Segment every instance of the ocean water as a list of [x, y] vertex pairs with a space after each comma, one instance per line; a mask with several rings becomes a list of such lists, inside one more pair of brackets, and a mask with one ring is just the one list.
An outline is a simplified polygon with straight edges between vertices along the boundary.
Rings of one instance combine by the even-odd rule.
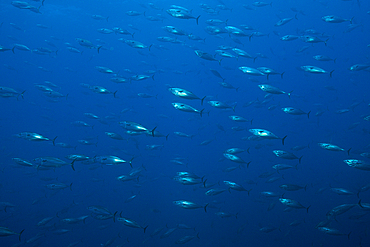
[[[61, 1], [45, 0], [24, 2], [1, 1], [0, 53], [1, 151], [0, 178], [0, 246], [335, 246], [369, 246], [370, 103], [369, 99], [370, 85], [370, 37], [369, 33], [370, 5], [369, 1], [274, 1], [262, 6], [252, 1]], [[277, 74], [261, 73], [257, 75], [242, 72], [240, 67], [273, 69]], [[177, 87], [198, 99], [185, 99], [170, 92]], [[273, 150], [282, 150], [294, 154], [293, 160], [276, 157]], [[251, 129], [269, 130], [271, 139], [252, 134]], [[208, 27], [215, 19], [221, 22], [216, 27], [223, 33], [211, 34]], [[189, 113], [176, 109], [171, 103], [182, 103], [192, 107]], [[89, 157], [83, 161], [66, 158], [73, 153]], [[242, 152], [227, 156], [224, 152], [231, 148], [240, 148]], [[350, 159], [360, 162], [359, 170], [343, 161]], [[258, 85], [272, 85], [276, 91], [264, 92]], [[243, 49], [251, 58], [236, 55], [234, 48]], [[293, 107], [299, 115], [285, 113], [282, 108]], [[191, 208], [183, 208], [173, 202], [185, 200]], [[280, 185], [295, 185], [297, 190], [283, 190]], [[315, 55], [327, 56], [329, 61], [314, 60]], [[330, 151], [320, 147], [318, 143], [332, 144]], [[218, 195], [206, 195], [211, 188], [220, 191]], [[323, 17], [332, 15], [335, 22], [323, 21]], [[285, 35], [296, 36], [290, 41], [280, 40]], [[210, 105], [215, 101], [220, 101], [224, 109]], [[233, 121], [230, 116], [241, 116], [245, 121]], [[220, 82], [226, 82], [234, 88], [221, 87]], [[139, 48], [131, 47], [130, 39], [138, 43]], [[348, 211], [335, 208], [346, 203]], [[200, 40], [190, 40], [189, 35], [198, 35]], [[106, 132], [118, 134], [116, 139], [109, 137]], [[171, 33], [172, 26], [183, 35]], [[287, 198], [293, 200], [293, 205], [286, 205]], [[316, 66], [313, 71], [301, 66]], [[118, 180], [124, 174], [129, 181]], [[137, 81], [137, 75], [148, 77]], [[209, 57], [197, 56], [201, 51]], [[235, 183], [236, 189], [224, 181]], [[174, 132], [186, 133], [183, 138]], [[177, 172], [190, 172], [180, 176]], [[282, 20], [284, 25], [275, 25]]]

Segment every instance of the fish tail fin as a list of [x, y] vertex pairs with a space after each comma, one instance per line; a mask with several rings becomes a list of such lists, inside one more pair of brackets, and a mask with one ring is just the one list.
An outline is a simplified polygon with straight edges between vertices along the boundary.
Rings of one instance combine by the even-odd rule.
[[287, 137], [287, 135], [283, 137], [282, 140], [282, 144], [284, 145], [286, 137]]
[[248, 190], [247, 189], [248, 195], [249, 196], [252, 189]]
[[207, 203], [204, 208], [204, 209], [207, 214], [207, 206], [210, 204], [208, 203]]
[[293, 90], [288, 93], [287, 94], [289, 98], [290, 98], [293, 91]]
[[301, 162], [301, 158], [302, 160], [303, 154], [299, 159], [299, 165]]
[[208, 96], [204, 96], [201, 100], [201, 105], [203, 105], [204, 99]]
[[71, 191], [72, 191], [72, 189], [73, 181], [69, 186]]
[[149, 50], [150, 52], [150, 50], [153, 45], [152, 43], [148, 48]]
[[333, 69], [332, 72], [331, 70], [329, 74], [330, 76], [332, 79], [332, 74], [334, 71]]
[[327, 46], [327, 42], [329, 39], [328, 37], [328, 39], [324, 41], [325, 46]]
[[113, 94], [114, 98], [116, 98], [116, 94], [118, 90], [116, 90]]
[[200, 113], [201, 118], [204, 110], [203, 108], [200, 112]]
[[310, 110], [307, 114], [308, 117], [308, 119], [311, 112]]
[[249, 166], [252, 161], [249, 161], [247, 164], [247, 168], [249, 168]]
[[21, 241], [21, 236], [25, 229], [23, 229], [19, 234], [19, 241]]
[[102, 46], [98, 46], [97, 51], [99, 54], [100, 48], [102, 48]]
[[349, 155], [352, 148], [349, 148], [347, 151], [348, 156]]
[[283, 76], [285, 72], [281, 73], [281, 79], [283, 79]]
[[24, 98], [24, 93], [27, 91], [25, 90], [19, 94], [22, 98], [23, 100]]
[[113, 220], [115, 223], [116, 214], [117, 216], [118, 211], [116, 211], [113, 215]]
[[71, 167], [75, 172], [74, 163], [76, 160], [75, 158], [71, 163]]
[[15, 51], [15, 45], [12, 49], [12, 51], [15, 55], [14, 49]]
[[57, 136], [51, 141], [53, 142], [53, 146], [55, 146], [55, 140], [56, 140], [58, 136]]
[[132, 164], [132, 160], [136, 157], [132, 157], [132, 158], [129, 162], [130, 166], [133, 167]]
[[306, 208], [307, 214], [308, 212], [308, 211], [311, 206], [311, 205]]
[[154, 138], [154, 135], [155, 137], [154, 132], [157, 127], [156, 125], [156, 127], [152, 129], [151, 133]]
[[249, 155], [250, 153], [249, 150], [250, 152], [250, 147], [248, 147], [247, 152]]
[[200, 15], [196, 18], [196, 22], [198, 26], [198, 21], [201, 15]]
[[[203, 182], [203, 185], [205, 189], [206, 187], [206, 183], [207, 179], [206, 178]], [[203, 177], [202, 178], [203, 180]]]
[[147, 226], [143, 228], [144, 232], [145, 233], [148, 226], [147, 224]]
[[350, 20], [351, 25], [354, 18], [353, 16]]

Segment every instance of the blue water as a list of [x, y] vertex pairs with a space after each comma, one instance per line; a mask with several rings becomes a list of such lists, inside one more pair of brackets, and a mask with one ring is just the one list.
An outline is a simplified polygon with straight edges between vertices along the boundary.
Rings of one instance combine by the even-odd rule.
[[[0, 45], [11, 50], [0, 53], [1, 87], [15, 89], [13, 93], [0, 93], [1, 113], [0, 226], [8, 228], [15, 234], [0, 238], [0, 246], [176, 246], [183, 236], [195, 237], [183, 245], [194, 246], [369, 246], [369, 193], [366, 189], [358, 194], [360, 188], [369, 184], [369, 171], [349, 167], [343, 160], [357, 159], [369, 164], [370, 160], [363, 155], [370, 152], [369, 121], [363, 118], [370, 115], [369, 94], [369, 69], [350, 71], [354, 64], [369, 65], [369, 45], [370, 3], [366, 1], [274, 1], [269, 6], [255, 7], [252, 1], [158, 1], [152, 2], [156, 8], [151, 7], [148, 2], [126, 1], [59, 1], [45, 0], [43, 4], [32, 0], [23, 9], [14, 6], [11, 1], [0, 1]], [[231, 33], [211, 35], [205, 31], [207, 19], [227, 20], [227, 25], [239, 28], [248, 35], [258, 31], [267, 36], [238, 37]], [[267, 129], [280, 138], [287, 136], [283, 146], [281, 139], [249, 141], [250, 129]], [[239, 70], [241, 66], [271, 68], [283, 75], [257, 76], [245, 74]], [[119, 125], [123, 121], [132, 121], [148, 128], [148, 134], [130, 135]], [[225, 52], [237, 56], [230, 48], [242, 49], [257, 59], [215, 56], [220, 45], [231, 47]], [[196, 185], [183, 185], [173, 179], [181, 170], [191, 172], [200, 177]], [[172, 4], [191, 10], [192, 19], [177, 19], [166, 13]], [[192, 92], [205, 101], [182, 99], [170, 93], [169, 87], [179, 87]], [[291, 41], [281, 41], [281, 36], [288, 35], [312, 35], [326, 42], [312, 44], [303, 42], [301, 38]], [[36, 162], [38, 157], [53, 157], [66, 161], [65, 165], [52, 169]], [[226, 149], [236, 147], [249, 150], [235, 155], [246, 162], [241, 164], [227, 160], [223, 154]], [[172, 26], [206, 40], [197, 41], [165, 31], [163, 26]], [[333, 218], [325, 216], [332, 208], [343, 204], [354, 204], [350, 210]], [[89, 206], [100, 206], [110, 211], [108, 220], [98, 220]], [[99, 164], [99, 156], [116, 156], [128, 162], [114, 165]], [[16, 136], [23, 132], [32, 132], [46, 137], [50, 141], [31, 141]], [[285, 150], [301, 158], [301, 162], [276, 157], [272, 150]], [[287, 210], [278, 198], [293, 199], [302, 205], [302, 209]], [[189, 104], [203, 114], [179, 111], [172, 106], [174, 102]], [[98, 33], [98, 28], [124, 28], [133, 35]], [[259, 84], [270, 84], [286, 93], [268, 95], [259, 88]], [[18, 49], [15, 44], [25, 45], [30, 49], [48, 48], [52, 52], [43, 55]], [[325, 234], [316, 228], [318, 224], [329, 218], [326, 227], [336, 230], [338, 235]], [[72, 167], [66, 155], [83, 154], [90, 157], [89, 162], [74, 161]], [[116, 177], [129, 174], [132, 169], [143, 169], [132, 181], [119, 181]], [[34, 86], [42, 84], [63, 95], [55, 99]], [[178, 200], [187, 200], [200, 206], [196, 209], [185, 209], [173, 204]], [[222, 80], [213, 74], [210, 69], [216, 70], [230, 84], [239, 90], [223, 88], [219, 84]], [[290, 115], [281, 111], [282, 107], [293, 107], [311, 114]], [[345, 149], [337, 152], [322, 149], [316, 143], [330, 143]], [[303, 72], [300, 66], [316, 66], [325, 70], [322, 74]], [[149, 47], [142, 49], [133, 48], [118, 39], [138, 41]], [[322, 16], [333, 15], [347, 19], [340, 23], [323, 22]], [[306, 190], [286, 191], [278, 187], [283, 184], [306, 186]], [[207, 102], [219, 100], [235, 109], [216, 109]], [[208, 53], [221, 62], [202, 59], [195, 54], [195, 49]], [[234, 182], [251, 192], [228, 189], [224, 181]], [[138, 222], [139, 228], [128, 227], [121, 222], [122, 216]], [[32, 168], [14, 163], [13, 157], [32, 162]], [[102, 94], [93, 91], [90, 86], [102, 86], [112, 93]], [[342, 188], [354, 193], [350, 195], [337, 195], [331, 188]], [[89, 216], [83, 221], [68, 225], [63, 219], [75, 218]], [[46, 185], [63, 183], [67, 188], [52, 191]], [[92, 49], [80, 45], [76, 38], [92, 41]], [[271, 167], [277, 164], [291, 165], [291, 169], [277, 171]], [[226, 189], [217, 196], [204, 195], [210, 189]], [[179, 44], [157, 41], [162, 36], [174, 38]], [[114, 140], [104, 133], [113, 132], [122, 136], [125, 140]], [[316, 61], [314, 55], [328, 56], [336, 61]], [[108, 67], [114, 74], [100, 73], [95, 66]], [[294, 18], [283, 26], [273, 26], [282, 18]], [[126, 83], [114, 83], [110, 79], [116, 75], [126, 79]], [[249, 122], [236, 122], [229, 119], [233, 115], [244, 117]], [[129, 79], [134, 75], [149, 75], [148, 79], [137, 81]], [[77, 127], [74, 121], [82, 121], [94, 127]], [[265, 197], [260, 194], [266, 191], [277, 193], [275, 197]], [[38, 226], [39, 222], [48, 217], [53, 217], [46, 225]], [[173, 132], [184, 132], [193, 138], [179, 137]], [[92, 19], [92, 15], [108, 17], [108, 21]], [[146, 145], [164, 145], [157, 150], [150, 150]], [[83, 113], [94, 113], [99, 119], [87, 118]], [[169, 228], [178, 228], [167, 237], [163, 235]], [[221, 218], [216, 212], [230, 213], [231, 217]], [[128, 16], [126, 11], [138, 11], [139, 16]], [[163, 21], [149, 21], [148, 16], [160, 17]], [[264, 172], [274, 172], [269, 178], [260, 178]], [[77, 140], [89, 140], [93, 145], [83, 145]], [[55, 143], [68, 143], [71, 148], [62, 148]], [[317, 34], [304, 34], [307, 29], [317, 30]], [[39, 14], [31, 11], [29, 5], [39, 8]], [[77, 48], [81, 53], [69, 52], [68, 47]], [[352, 16], [352, 25], [359, 25], [353, 30], [348, 30]], [[244, 30], [241, 25], [251, 26], [256, 30]], [[139, 93], [150, 94], [151, 98], [139, 97]], [[178, 224], [185, 224], [192, 229], [181, 229]], [[221, 10], [222, 4], [233, 10]], [[265, 232], [264, 227], [270, 227], [272, 232]], [[231, 167], [237, 168], [228, 172], [223, 170]], [[57, 85], [52, 88], [45, 80]], [[258, 57], [257, 53], [264, 54], [267, 58]], [[276, 182], [266, 182], [271, 178], [276, 178]], [[170, 162], [177, 159], [184, 164]], [[289, 225], [295, 221], [299, 222], [297, 226]], [[302, 150], [291, 149], [302, 145]], [[241, 132], [231, 127], [241, 127]], [[307, 50], [298, 52], [305, 45]], [[242, 6], [249, 5], [253, 11]], [[225, 28], [225, 23], [217, 27]]]

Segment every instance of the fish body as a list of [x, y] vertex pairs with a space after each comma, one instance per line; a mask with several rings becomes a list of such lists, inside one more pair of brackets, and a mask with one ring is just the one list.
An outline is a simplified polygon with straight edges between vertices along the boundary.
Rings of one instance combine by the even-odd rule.
[[22, 132], [20, 133], [15, 135], [16, 137], [31, 141], [38, 141], [36, 142], [45, 141], [51, 141], [50, 139], [39, 134], [32, 132]]
[[220, 64], [220, 61], [214, 58], [215, 57], [210, 54], [205, 52], [204, 52], [200, 50], [195, 50], [196, 55], [201, 58], [209, 61], [218, 61]]
[[240, 70], [244, 73], [249, 75], [258, 76], [265, 76], [266, 74], [257, 69], [256, 69], [249, 67], [241, 66], [243, 67], [239, 67], [239, 71]]
[[353, 17], [350, 19], [345, 19], [341, 17], [333, 15], [327, 15], [329, 16], [324, 16], [323, 15], [322, 20], [329, 23], [340, 23], [348, 21], [352, 24], [352, 21], [354, 17]]
[[229, 153], [223, 153], [224, 157], [229, 160], [233, 162], [239, 163], [242, 164], [246, 164], [248, 163], [244, 161], [244, 160], [237, 156], [233, 154]]
[[200, 111], [189, 105], [188, 105], [181, 103], [172, 103], [173, 107], [178, 110], [186, 112], [201, 114], [200, 115], [201, 117], [204, 109], [200, 110]]
[[273, 150], [273, 152], [276, 156], [280, 158], [292, 160], [297, 159], [299, 160], [299, 164], [300, 163], [302, 156], [298, 158], [297, 156], [292, 153], [288, 152], [289, 151], [279, 150]]
[[204, 193], [208, 196], [213, 196], [218, 195], [226, 191], [225, 189], [211, 189], [207, 191]]
[[303, 71], [315, 74], [324, 74], [329, 73], [330, 77], [332, 77], [332, 74], [334, 70], [333, 70], [329, 72], [324, 70], [324, 69], [314, 66], [307, 65], [309, 66], [302, 66], [300, 67]]
[[173, 201], [174, 204], [182, 208], [187, 209], [193, 209], [204, 208], [205, 212], [207, 212], [206, 209], [208, 205], [207, 203], [205, 206], [202, 206], [189, 201], [183, 200], [176, 200], [178, 201]]
[[331, 151], [345, 151], [344, 149], [336, 145], [327, 143], [318, 143], [318, 146], [324, 149]]
[[144, 234], [148, 226], [144, 227], [141, 226], [136, 222], [135, 221], [128, 218], [122, 217], [118, 217], [117, 220], [118, 221], [129, 227], [136, 228], [140, 228], [144, 230]]
[[280, 40], [285, 41], [291, 41], [295, 40], [299, 38], [299, 36], [293, 35], [286, 35], [282, 37], [281, 36]]
[[297, 209], [301, 209], [305, 208], [307, 211], [307, 213], [310, 206], [308, 207], [304, 207], [303, 205], [296, 201], [292, 199], [283, 198], [279, 198], [279, 201], [284, 205], [288, 207], [294, 208]]
[[280, 188], [285, 190], [288, 191], [295, 191], [303, 189], [306, 190], [307, 185], [304, 187], [298, 185], [292, 184], [283, 184], [279, 186]]
[[370, 164], [362, 160], [352, 159], [346, 159], [348, 160], [344, 160], [344, 161], [348, 166], [361, 170], [370, 171]]
[[307, 112], [302, 111], [301, 109], [290, 107], [285, 107], [281, 109], [283, 110], [282, 111], [288, 114], [293, 115], [307, 115], [309, 119], [309, 113], [310, 115], [311, 111]]
[[247, 191], [249, 196], [250, 189], [249, 191], [247, 190], [242, 186], [234, 182], [228, 181], [223, 181], [225, 185], [226, 185], [230, 188], [228, 189], [232, 189], [238, 191]]
[[[200, 98], [193, 93], [187, 90], [180, 88], [169, 88], [169, 91], [176, 96], [181, 98], [193, 100], [193, 99], [197, 99], [201, 100]], [[203, 104], [203, 100], [202, 98], [202, 102]]]
[[190, 14], [190, 12], [181, 8], [172, 8], [165, 11], [170, 15], [175, 18], [182, 19], [195, 19], [197, 24], [200, 17], [200, 14], [198, 17], [194, 17], [194, 16]]
[[283, 91], [280, 89], [276, 87], [266, 84], [261, 84], [257, 86], [262, 90], [262, 91], [273, 94], [286, 94], [290, 97], [291, 96], [291, 92], [287, 92]]
[[282, 139], [282, 144], [284, 145], [285, 138], [288, 136], [283, 136], [285, 137], [281, 138], [277, 136], [273, 133], [267, 130], [263, 129], [249, 129], [249, 132], [253, 134], [255, 136], [265, 139]]
[[208, 101], [207, 103], [213, 107], [220, 109], [232, 109], [234, 112], [235, 110], [236, 105], [232, 106], [229, 105], [220, 101]]

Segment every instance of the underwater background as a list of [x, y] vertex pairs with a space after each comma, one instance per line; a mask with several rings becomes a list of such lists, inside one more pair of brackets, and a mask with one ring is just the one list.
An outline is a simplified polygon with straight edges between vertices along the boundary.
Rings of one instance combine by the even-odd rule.
[[[290, 1], [276, 0], [269, 2], [208, 0], [204, 1], [60, 1], [52, 0], [23, 2], [0, 0], [0, 57], [0, 136], [0, 246], [345, 246], [370, 246], [370, 125], [370, 28], [370, 2], [362, 0]], [[277, 149], [285, 152], [283, 156], [275, 155]], [[180, 103], [180, 109], [174, 107], [173, 103]], [[283, 40], [287, 34], [293, 40]], [[176, 93], [185, 92], [189, 97]]]

